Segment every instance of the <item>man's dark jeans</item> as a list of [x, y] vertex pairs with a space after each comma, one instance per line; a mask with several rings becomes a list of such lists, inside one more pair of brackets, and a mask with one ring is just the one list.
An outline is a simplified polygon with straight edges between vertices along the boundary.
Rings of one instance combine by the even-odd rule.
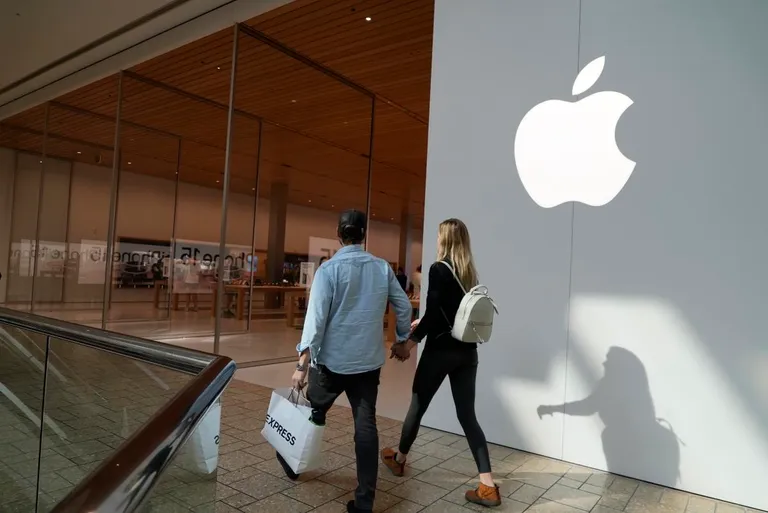
[[355, 429], [354, 435], [358, 484], [355, 496], [355, 504], [357, 508], [366, 511], [373, 509], [379, 460], [378, 449], [378, 434], [376, 422], [376, 405], [380, 376], [380, 369], [358, 374], [344, 375], [331, 372], [322, 365], [317, 368], [310, 368], [309, 372], [307, 397], [313, 408], [312, 419], [316, 424], [324, 425], [326, 414], [340, 394], [346, 392], [352, 411]]

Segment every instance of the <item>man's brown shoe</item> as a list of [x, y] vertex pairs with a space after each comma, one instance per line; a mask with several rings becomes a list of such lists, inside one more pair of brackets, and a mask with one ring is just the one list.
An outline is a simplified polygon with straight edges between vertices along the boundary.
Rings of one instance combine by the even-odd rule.
[[391, 471], [393, 475], [397, 477], [401, 477], [404, 475], [405, 463], [398, 463], [396, 460], [396, 452], [390, 448], [386, 448], [381, 451], [381, 459], [385, 466]]
[[501, 498], [498, 486], [490, 487], [480, 483], [477, 489], [473, 490], [468, 490], [465, 494], [465, 499], [469, 502], [487, 507], [499, 506], [501, 503]]

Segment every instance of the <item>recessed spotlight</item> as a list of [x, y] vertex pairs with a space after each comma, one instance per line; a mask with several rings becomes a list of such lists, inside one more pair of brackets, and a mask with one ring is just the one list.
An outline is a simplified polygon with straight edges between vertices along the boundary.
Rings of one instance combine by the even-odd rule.
[[297, 100], [293, 99], [292, 101], [291, 99], [291, 103], [295, 103], [293, 104], [297, 103]]
[[221, 182], [218, 180], [216, 180], [217, 185], [219, 183]]
[[41, 160], [38, 162], [41, 164], [43, 164], [43, 161]]
[[313, 201], [311, 199], [307, 201], [310, 203]]
[[217, 66], [217, 70], [221, 70], [221, 67], [219, 66]]
[[331, 207], [334, 208], [335, 208], [335, 205], [332, 204]]
[[83, 153], [80, 151], [75, 152], [79, 155], [80, 155]]
[[128, 165], [132, 165], [132, 162], [130, 161], [127, 162]]
[[253, 188], [252, 187], [252, 191], [255, 191], [257, 189]]
[[392, 216], [391, 220], [394, 221], [394, 219]]
[[369, 22], [373, 20], [372, 19], [371, 17], [367, 17], [366, 16], [365, 21]]

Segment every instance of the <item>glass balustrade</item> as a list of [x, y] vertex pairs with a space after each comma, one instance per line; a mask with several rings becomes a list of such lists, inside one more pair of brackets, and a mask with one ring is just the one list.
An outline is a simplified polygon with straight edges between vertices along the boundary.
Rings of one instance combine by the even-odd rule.
[[[144, 427], [151, 418], [172, 402], [179, 392], [195, 378], [194, 374], [178, 371], [79, 343], [6, 324], [0, 320], [0, 498], [3, 512], [49, 512], [107, 459], [113, 456], [125, 441]], [[217, 400], [162, 474], [151, 493], [141, 506], [140, 511], [174, 512], [178, 511], [213, 512], [216, 495], [216, 472], [217, 436], [220, 419], [220, 404]]]

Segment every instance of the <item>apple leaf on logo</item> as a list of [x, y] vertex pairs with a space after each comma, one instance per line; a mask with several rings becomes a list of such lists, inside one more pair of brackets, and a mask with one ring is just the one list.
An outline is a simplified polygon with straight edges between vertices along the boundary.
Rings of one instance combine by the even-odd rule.
[[584, 92], [594, 85], [601, 75], [605, 64], [605, 56], [595, 59], [585, 66], [577, 76], [574, 82], [572, 90], [573, 96], [578, 95]]

